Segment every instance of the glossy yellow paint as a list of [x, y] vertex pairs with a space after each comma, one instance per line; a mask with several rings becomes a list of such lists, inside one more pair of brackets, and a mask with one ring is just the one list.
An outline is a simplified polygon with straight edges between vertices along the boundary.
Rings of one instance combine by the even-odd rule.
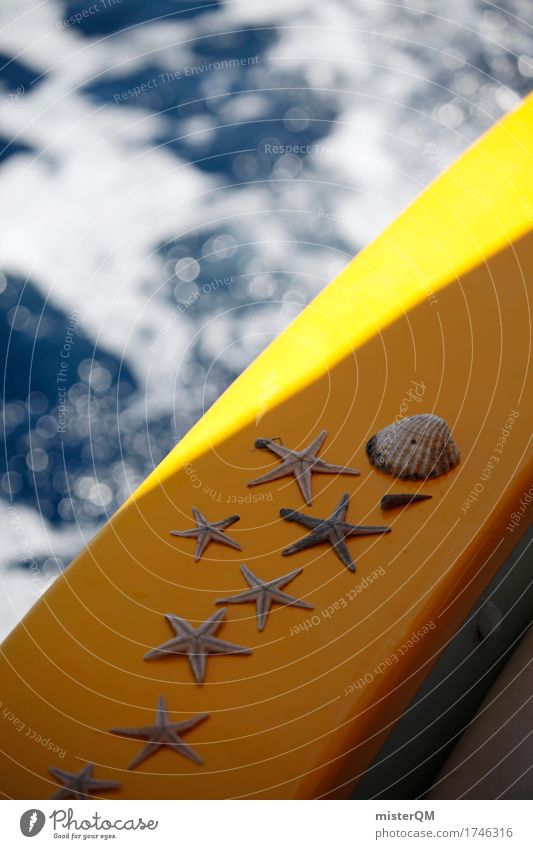
[[[300, 798], [347, 794], [371, 760], [442, 649], [529, 522], [529, 515], [511, 520], [531, 482], [530, 294], [533, 277], [533, 102], [528, 100], [483, 138], [425, 192], [378, 240], [361, 254], [244, 373], [128, 501], [4, 643], [0, 671], [4, 707], [26, 726], [21, 730], [7, 717], [0, 724], [3, 793], [15, 798], [46, 798], [57, 789], [47, 765], [74, 771], [90, 760], [97, 776], [123, 782], [115, 798], [273, 797]], [[244, 589], [239, 567], [242, 561], [263, 578], [273, 578], [301, 565], [305, 570], [286, 590], [314, 604], [314, 611], [276, 607], [263, 633], [257, 631], [253, 606], [231, 606], [219, 637], [254, 649], [250, 656], [211, 657], [204, 686], [197, 686], [184, 657], [144, 662], [143, 653], [172, 636], [162, 614], [172, 612], [198, 624], [213, 612], [215, 598]], [[363, 447], [371, 434], [400, 415], [436, 411], [450, 422], [463, 459], [452, 473], [421, 485], [396, 482], [369, 467]], [[283, 559], [279, 552], [304, 531], [279, 519], [279, 508], [288, 506], [318, 516], [328, 515], [344, 491], [352, 495], [347, 519], [361, 524], [391, 524], [390, 535], [350, 540], [349, 547], [359, 565], [355, 575], [347, 571], [329, 549], [320, 547]], [[313, 507], [305, 508], [294, 481], [287, 479], [249, 490], [246, 481], [273, 467], [275, 458], [253, 448], [257, 436], [281, 437], [285, 446], [303, 447], [324, 427], [329, 433], [322, 457], [361, 469], [361, 477], [315, 476]], [[176, 722], [200, 711], [211, 716], [184, 738], [205, 758], [201, 768], [166, 749], [129, 773], [125, 767], [143, 744], [108, 734], [109, 727], [151, 724], [158, 695], [164, 694]], [[194, 541], [169, 536], [170, 529], [190, 527], [192, 504], [214, 520], [238, 511], [242, 520], [230, 529], [244, 552], [212, 545], [200, 563], [193, 563]], [[434, 499], [393, 514], [382, 514], [378, 502], [385, 492], [420, 490]], [[67, 752], [61, 760], [25, 732], [29, 727]]]

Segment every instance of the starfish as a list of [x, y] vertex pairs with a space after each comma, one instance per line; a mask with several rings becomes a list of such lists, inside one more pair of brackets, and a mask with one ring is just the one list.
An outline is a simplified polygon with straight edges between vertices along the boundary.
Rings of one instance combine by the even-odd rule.
[[291, 581], [304, 570], [299, 568], [282, 577], [269, 581], [263, 581], [256, 576], [244, 564], [240, 566], [242, 573], [251, 588], [237, 595], [219, 599], [214, 603], [240, 603], [255, 602], [257, 614], [258, 630], [262, 631], [265, 626], [271, 606], [274, 603], [312, 609], [313, 605], [289, 595], [281, 590], [283, 586]]
[[127, 769], [133, 769], [156, 752], [165, 747], [171, 748], [197, 764], [202, 764], [203, 760], [196, 752], [181, 739], [180, 734], [185, 731], [193, 728], [207, 718], [208, 714], [203, 713], [181, 722], [170, 723], [165, 697], [161, 695], [158, 699], [155, 724], [149, 726], [130, 728], [111, 728], [111, 733], [134, 738], [144, 739], [149, 741], [130, 763]]
[[88, 763], [76, 773], [69, 773], [56, 767], [48, 767], [49, 771], [63, 786], [51, 799], [63, 799], [72, 798], [76, 800], [86, 799], [92, 797], [95, 792], [115, 789], [121, 786], [120, 782], [114, 781], [95, 779], [91, 776], [94, 766], [92, 763]]
[[209, 654], [231, 653], [250, 654], [252, 650], [219, 639], [214, 636], [226, 615], [227, 609], [223, 608], [210, 616], [197, 630], [186, 621], [173, 614], [166, 614], [165, 617], [175, 632], [175, 637], [145, 654], [144, 659], [148, 660], [166, 655], [179, 654], [187, 655], [191, 669], [198, 683], [203, 683], [205, 675], [206, 661]]
[[287, 448], [269, 439], [256, 439], [255, 447], [261, 449], [267, 449], [282, 459], [281, 465], [271, 471], [249, 482], [247, 486], [251, 486], [272, 481], [288, 475], [294, 475], [306, 504], [312, 505], [312, 490], [311, 485], [312, 473], [344, 474], [359, 475], [359, 471], [351, 468], [327, 463], [316, 456], [327, 436], [327, 431], [323, 430], [306, 448], [299, 451]]
[[340, 559], [350, 571], [355, 572], [356, 567], [348, 551], [345, 541], [348, 537], [378, 534], [390, 532], [391, 528], [380, 526], [364, 526], [354, 525], [346, 522], [346, 515], [349, 503], [349, 496], [346, 492], [342, 497], [339, 503], [331, 515], [325, 519], [317, 518], [288, 509], [280, 509], [280, 516], [290, 522], [296, 522], [312, 530], [310, 534], [282, 550], [282, 555], [287, 556], [299, 551], [323, 543], [329, 543], [333, 548]]
[[233, 539], [224, 533], [225, 529], [239, 520], [240, 516], [234, 515], [216, 522], [211, 522], [201, 513], [199, 509], [193, 506], [192, 511], [198, 527], [184, 531], [178, 531], [174, 530], [170, 532], [171, 535], [182, 537], [197, 537], [194, 559], [197, 563], [211, 541], [216, 541], [232, 547], [239, 550], [242, 550], [241, 546]]

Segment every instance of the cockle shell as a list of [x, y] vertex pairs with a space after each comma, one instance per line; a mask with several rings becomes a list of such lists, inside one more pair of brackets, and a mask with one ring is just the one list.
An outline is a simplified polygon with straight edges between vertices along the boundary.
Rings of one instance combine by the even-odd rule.
[[381, 471], [388, 473], [395, 477], [407, 480], [421, 480], [442, 475], [458, 464], [460, 456], [459, 449], [453, 440], [447, 422], [435, 414], [421, 414], [399, 420], [381, 430], [367, 442], [366, 451], [371, 464]]

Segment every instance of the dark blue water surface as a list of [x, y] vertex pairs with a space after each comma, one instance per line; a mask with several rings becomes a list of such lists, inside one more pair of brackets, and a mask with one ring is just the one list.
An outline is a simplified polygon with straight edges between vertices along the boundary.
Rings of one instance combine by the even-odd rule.
[[[73, 16], [81, 34], [87, 38], [110, 35], [141, 25], [186, 20], [214, 10], [221, 4], [216, 0], [206, 0], [206, 2], [183, 2], [179, 0], [158, 0], [154, 3], [149, 0], [101, 0], [94, 5], [81, 0], [63, 3], [63, 20], [70, 21]], [[92, 5], [98, 6], [98, 13], [88, 15], [87, 10]]]
[[[332, 4], [332, 23], [353, 26], [353, 53], [335, 67], [335, 33], [328, 35], [330, 76], [308, 74], [317, 68], [302, 36], [293, 62], [273, 60], [290, 36], [290, 27], [306, 22], [305, 17], [257, 14], [238, 27], [224, 19], [225, 3], [166, 0], [80, 0], [54, 3], [54, 37], [69, 43], [68, 60], [57, 67], [53, 47], [46, 62], [35, 31], [29, 30], [27, 51], [0, 50], [0, 110], [7, 117], [0, 138], [0, 191], [20, 164], [39, 160], [54, 135], [49, 112], [41, 112], [41, 91], [61, 77], [65, 88], [51, 91], [50, 101], [58, 104], [58, 139], [65, 144], [65, 113], [71, 107], [74, 126], [103, 108], [111, 135], [126, 115], [133, 127], [151, 119], [151, 133], [116, 148], [125, 161], [143, 151], [157, 152], [209, 182], [216, 191], [232, 192], [227, 221], [210, 222], [210, 196], [203, 200], [203, 222], [159, 237], [149, 248], [160, 265], [151, 265], [142, 282], [148, 303], [178, 318], [170, 330], [188, 348], [170, 382], [165, 404], [145, 410], [143, 377], [133, 355], [154, 344], [159, 328], [146, 307], [146, 327], [134, 341], [135, 351], [122, 357], [93, 336], [81, 311], [65, 311], [56, 291], [47, 292], [36, 265], [25, 277], [6, 268], [0, 278], [0, 347], [3, 361], [4, 443], [0, 498], [35, 512], [56, 531], [78, 525], [95, 530], [267, 341], [269, 333], [234, 356], [215, 356], [213, 321], [232, 310], [231, 333], [237, 340], [283, 324], [294, 312], [276, 313], [287, 297], [303, 305], [329, 276], [324, 254], [343, 263], [364, 244], [355, 223], [351, 234], [319, 212], [342, 201], [345, 214], [365, 225], [373, 209], [373, 188], [392, 208], [401, 204], [442, 167], [438, 142], [436, 158], [423, 157], [424, 141], [431, 142], [448, 127], [456, 151], [463, 148], [507, 108], [506, 92], [522, 97], [530, 88], [532, 75], [524, 58], [524, 27], [511, 15], [527, 8], [518, 0], [505, 12], [475, 0], [460, 7], [465, 21], [443, 36], [431, 16], [385, 4]], [[358, 169], [356, 122], [376, 130], [393, 186], [406, 186], [404, 195], [387, 194], [388, 177], [378, 173], [375, 186], [366, 184], [365, 166]], [[317, 166], [313, 154], [343, 127], [352, 127], [351, 144]], [[23, 99], [27, 132], [11, 132], [9, 109], [18, 109], [17, 97]], [[290, 243], [284, 263], [259, 245], [269, 238]], [[81, 81], [76, 74], [92, 46], [98, 59]], [[21, 232], [30, 244], [40, 236], [21, 220]], [[139, 43], [138, 52], [130, 62], [122, 47]], [[336, 72], [351, 75], [335, 92]], [[416, 174], [412, 184], [391, 172]], [[254, 218], [259, 191], [262, 198], [261, 216]], [[104, 209], [109, 199], [103, 184], [100, 202]], [[306, 17], [317, 26], [311, 2]], [[368, 48], [369, 39], [376, 39], [376, 53]], [[76, 92], [67, 91], [70, 74]], [[121, 295], [128, 307], [128, 288]], [[69, 338], [68, 356], [61, 355]]]

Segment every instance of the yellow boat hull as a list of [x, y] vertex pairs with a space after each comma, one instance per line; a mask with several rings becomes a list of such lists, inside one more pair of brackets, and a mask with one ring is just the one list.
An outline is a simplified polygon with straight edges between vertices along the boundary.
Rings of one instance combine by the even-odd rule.
[[[1, 788], [7, 798], [48, 798], [59, 788], [48, 766], [74, 772], [90, 761], [97, 777], [122, 783], [108, 798], [306, 798], [349, 795], [448, 640], [530, 522], [527, 494], [532, 480], [530, 348], [530, 304], [533, 275], [533, 103], [530, 99], [493, 129], [438, 180], [370, 247], [361, 253], [233, 385], [153, 473], [2, 644], [0, 677], [5, 713], [0, 732], [3, 761]], [[301, 566], [305, 569], [286, 590], [315, 606], [313, 610], [276, 606], [263, 632], [258, 631], [253, 605], [231, 605], [218, 637], [252, 649], [252, 654], [209, 657], [205, 684], [198, 685], [184, 656], [146, 662], [143, 655], [172, 636], [163, 615], [171, 612], [198, 625], [214, 612], [216, 599], [243, 591], [241, 562], [267, 580]], [[364, 446], [371, 435], [394, 420], [421, 412], [435, 412], [448, 421], [461, 452], [461, 464], [449, 474], [423, 483], [397, 482], [369, 466]], [[281, 558], [281, 550], [304, 534], [304, 530], [279, 518], [281, 507], [327, 517], [344, 492], [350, 493], [349, 522], [391, 526], [392, 533], [349, 541], [358, 571], [350, 573], [327, 546]], [[313, 506], [306, 508], [294, 480], [287, 478], [250, 489], [246, 483], [274, 467], [276, 458], [253, 447], [257, 437], [280, 437], [287, 447], [305, 447], [323, 428], [329, 432], [321, 457], [362, 470], [359, 477], [315, 475]], [[151, 724], [159, 695], [164, 695], [174, 722], [202, 712], [210, 716], [185, 737], [205, 761], [202, 767], [166, 748], [132, 771], [126, 768], [143, 743], [111, 734], [108, 729]], [[192, 504], [213, 520], [238, 512], [242, 519], [229, 530], [243, 550], [212, 544], [198, 564], [193, 561], [194, 541], [170, 536], [170, 530], [191, 527]], [[430, 493], [432, 500], [389, 515], [378, 506], [385, 493], [402, 491]]]

